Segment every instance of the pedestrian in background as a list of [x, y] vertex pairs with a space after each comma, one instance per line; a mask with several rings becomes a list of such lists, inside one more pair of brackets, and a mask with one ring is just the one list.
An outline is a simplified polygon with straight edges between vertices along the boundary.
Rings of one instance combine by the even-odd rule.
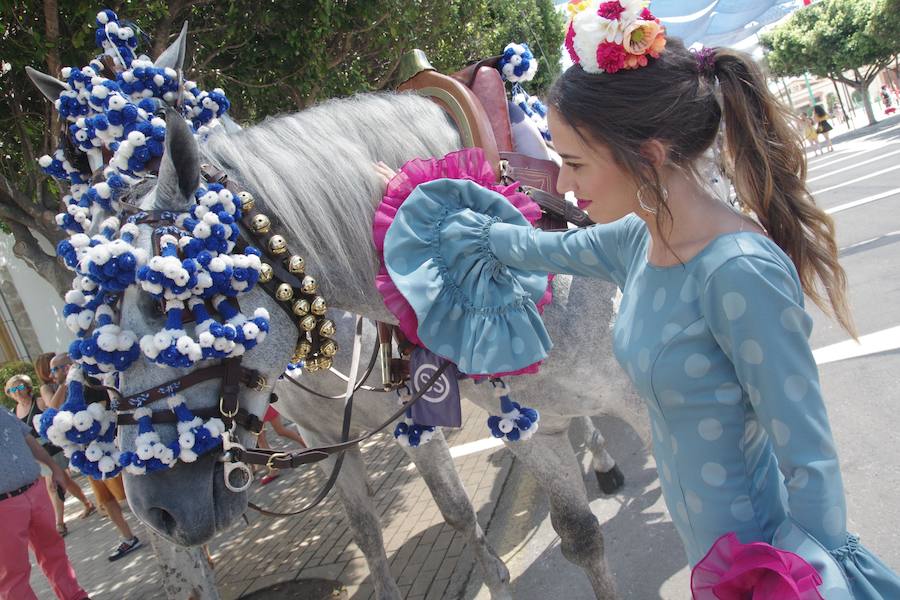
[[830, 117], [825, 109], [822, 105], [814, 105], [814, 118], [817, 124], [817, 133], [823, 135], [824, 135], [828, 147], [828, 151], [831, 152], [834, 150], [830, 137], [830, 132], [833, 128], [829, 121]]
[[32, 435], [31, 429], [5, 408], [0, 408], [0, 450], [5, 458], [0, 463], [0, 522], [3, 526], [3, 533], [0, 537], [0, 600], [38, 600], [30, 584], [31, 567], [28, 550], [29, 546], [59, 600], [88, 600], [88, 595], [78, 582], [66, 552], [65, 542], [55, 529], [53, 511], [45, 486], [36, 484], [40, 476], [40, 464], [47, 468], [56, 484], [65, 485], [64, 473]]
[[[108, 556], [108, 561], [115, 561], [141, 547], [141, 542], [131, 529], [124, 515], [120, 503], [126, 501], [126, 497], [121, 474], [108, 479], [98, 480], [88, 478], [96, 501], [113, 523], [120, 534], [122, 538], [119, 543]], [[65, 398], [67, 392], [66, 377], [72, 361], [66, 352], [56, 355], [50, 362], [53, 379], [59, 387], [54, 394], [54, 400], [58, 397]], [[87, 403], [101, 402], [106, 406], [109, 397], [105, 391], [89, 385], [84, 387], [85, 393], [85, 399]], [[95, 381], [92, 385], [99, 385]]]
[[86, 497], [80, 487], [65, 471], [68, 465], [68, 460], [60, 448], [41, 437], [34, 424], [34, 419], [41, 414], [46, 407], [42, 399], [35, 397], [31, 379], [28, 375], [20, 374], [12, 377], [7, 381], [5, 389], [8, 396], [16, 402], [15, 413], [18, 418], [29, 427], [33, 437], [36, 438], [57, 466], [63, 471], [63, 486], [58, 487], [52, 477], [49, 469], [41, 466], [41, 474], [44, 479], [55, 512], [57, 532], [63, 537], [67, 535], [68, 531], [64, 518], [64, 497], [67, 490], [82, 502], [84, 509], [81, 518], [86, 518], [95, 511], [95, 507]]

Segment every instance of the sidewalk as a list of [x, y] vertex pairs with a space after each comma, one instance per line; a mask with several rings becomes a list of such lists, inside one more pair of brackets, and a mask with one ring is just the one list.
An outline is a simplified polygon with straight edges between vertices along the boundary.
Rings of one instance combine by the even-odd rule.
[[[321, 578], [339, 581], [345, 586], [346, 597], [363, 600], [374, 597], [364, 557], [351, 538], [342, 509], [332, 493], [324, 503], [306, 515], [286, 518], [268, 518], [248, 510], [248, 522], [218, 535], [210, 545], [221, 599], [232, 600], [275, 583], [298, 578]], [[381, 433], [362, 447], [383, 528], [386, 549], [401, 591], [410, 599], [460, 599], [472, 575], [475, 559], [458, 534], [445, 524], [425, 484], [391, 436]], [[70, 534], [66, 539], [69, 555], [79, 579], [95, 600], [166, 600], [158, 582], [159, 573], [149, 545], [112, 564], [105, 557], [118, 542], [114, 525], [98, 513], [85, 521], [77, 520], [82, 505], [70, 497], [65, 505]], [[488, 529], [513, 462], [513, 455], [502, 447], [457, 458], [455, 463], [483, 528]], [[326, 479], [318, 469], [284, 471], [281, 477], [265, 487], [255, 486], [251, 500], [274, 511], [288, 511], [302, 506], [312, 499]], [[451, 447], [488, 437], [485, 413], [467, 402], [463, 404], [464, 428], [444, 431]], [[32, 584], [39, 598], [54, 598], [46, 580], [33, 561]], [[145, 538], [143, 526], [126, 510], [126, 517], [138, 536]], [[270, 436], [275, 447], [281, 439]]]

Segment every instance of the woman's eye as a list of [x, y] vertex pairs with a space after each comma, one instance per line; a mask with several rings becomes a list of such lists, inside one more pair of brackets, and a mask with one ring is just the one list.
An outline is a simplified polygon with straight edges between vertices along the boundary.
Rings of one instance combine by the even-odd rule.
[[566, 163], [568, 167], [572, 169], [573, 170], [578, 170], [582, 165], [580, 164]]

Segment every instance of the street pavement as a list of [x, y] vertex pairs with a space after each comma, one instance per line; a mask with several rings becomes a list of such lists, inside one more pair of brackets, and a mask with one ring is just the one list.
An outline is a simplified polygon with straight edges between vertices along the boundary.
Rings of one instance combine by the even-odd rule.
[[[900, 570], [900, 465], [900, 438], [898, 434], [900, 375], [900, 118], [896, 117], [835, 137], [834, 152], [809, 157], [808, 183], [817, 201], [835, 220], [841, 261], [848, 274], [851, 306], [862, 343], [853, 342], [831, 319], [809, 303], [814, 323], [812, 342], [820, 368], [822, 387], [841, 459], [848, 502], [849, 529], [895, 570]], [[515, 600], [587, 600], [594, 597], [584, 574], [564, 558], [550, 522], [548, 500], [510, 452], [485, 440], [484, 412], [465, 403], [463, 430], [446, 432], [458, 468], [489, 540], [511, 570]], [[592, 508], [603, 525], [608, 561], [623, 599], [681, 599], [689, 597], [689, 576], [685, 556], [663, 503], [642, 420], [611, 415], [595, 419], [628, 481], [622, 492], [610, 497], [602, 495], [589, 469], [581, 432], [575, 426], [570, 436], [585, 466], [585, 481]], [[294, 579], [325, 578], [342, 583], [335, 596], [363, 600], [373, 597], [365, 561], [349, 533], [343, 514], [333, 495], [322, 506], [302, 517], [269, 519], [248, 512], [248, 522], [218, 536], [210, 546], [222, 599], [232, 600], [275, 583]], [[394, 573], [406, 599], [489, 599], [470, 550], [440, 516], [421, 479], [388, 435], [379, 435], [363, 447]], [[70, 499], [67, 505], [71, 533], [66, 541], [77, 575], [96, 600], [164, 598], [149, 547], [110, 565], [104, 555], [117, 541], [111, 524], [99, 515], [78, 522], [79, 505]], [[253, 501], [283, 511], [306, 503], [325, 479], [316, 469], [289, 473], [254, 493]], [[43, 576], [36, 567], [31, 578], [39, 598], [53, 598]]]

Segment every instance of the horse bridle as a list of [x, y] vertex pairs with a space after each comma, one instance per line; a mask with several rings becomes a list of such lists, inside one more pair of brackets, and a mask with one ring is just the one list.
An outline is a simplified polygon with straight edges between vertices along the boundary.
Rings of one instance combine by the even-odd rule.
[[[250, 503], [251, 507], [269, 516], [290, 516], [310, 510], [327, 496], [339, 475], [345, 451], [383, 431], [399, 418], [441, 378], [449, 363], [444, 363], [408, 401], [378, 427], [354, 439], [349, 439], [354, 393], [360, 389], [389, 391], [404, 383], [387, 379], [381, 389], [364, 386], [385, 346], [384, 339], [378, 339], [363, 375], [357, 379], [362, 340], [362, 317], [357, 317], [350, 373], [346, 377], [333, 369], [332, 360], [338, 344], [332, 339], [335, 324], [325, 317], [324, 301], [313, 311], [317, 286], [312, 278], [304, 275], [303, 260], [289, 252], [284, 238], [272, 232], [274, 220], [258, 210], [254, 198], [219, 170], [204, 164], [202, 173], [207, 183], [219, 183], [231, 191], [241, 202], [243, 211], [237, 249], [242, 250], [248, 246], [263, 246], [271, 258], [286, 258], [265, 263], [258, 282], [292, 319], [299, 317], [300, 340], [292, 358], [294, 362], [305, 360], [306, 371], [332, 370], [347, 382], [347, 391], [342, 395], [326, 396], [308, 388], [288, 375], [284, 375], [290, 382], [317, 396], [345, 400], [340, 443], [286, 452], [263, 448], [247, 448], [238, 442], [235, 429], [238, 425], [257, 435], [262, 431], [263, 421], [239, 405], [240, 387], [261, 393], [271, 386], [263, 375], [241, 364], [243, 356], [227, 358], [216, 364], [200, 368], [143, 391], [124, 396], [114, 387], [100, 386], [114, 394], [113, 407], [117, 412], [117, 425], [138, 425], [133, 414], [119, 411], [136, 409], [188, 389], [202, 382], [221, 379], [222, 383], [218, 405], [192, 410], [195, 416], [203, 418], [219, 417], [226, 425], [222, 445], [226, 487], [235, 492], [247, 490], [253, 480], [249, 465], [264, 465], [271, 469], [293, 468], [314, 463], [337, 454], [336, 462], [326, 483], [312, 502], [302, 509], [288, 513], [273, 513]], [[122, 201], [123, 208], [132, 223], [165, 228], [173, 226], [178, 213], [171, 211], [145, 211]], [[177, 416], [172, 411], [153, 411], [152, 423], [177, 423]], [[236, 470], [244, 482], [236, 485], [231, 479]]]

